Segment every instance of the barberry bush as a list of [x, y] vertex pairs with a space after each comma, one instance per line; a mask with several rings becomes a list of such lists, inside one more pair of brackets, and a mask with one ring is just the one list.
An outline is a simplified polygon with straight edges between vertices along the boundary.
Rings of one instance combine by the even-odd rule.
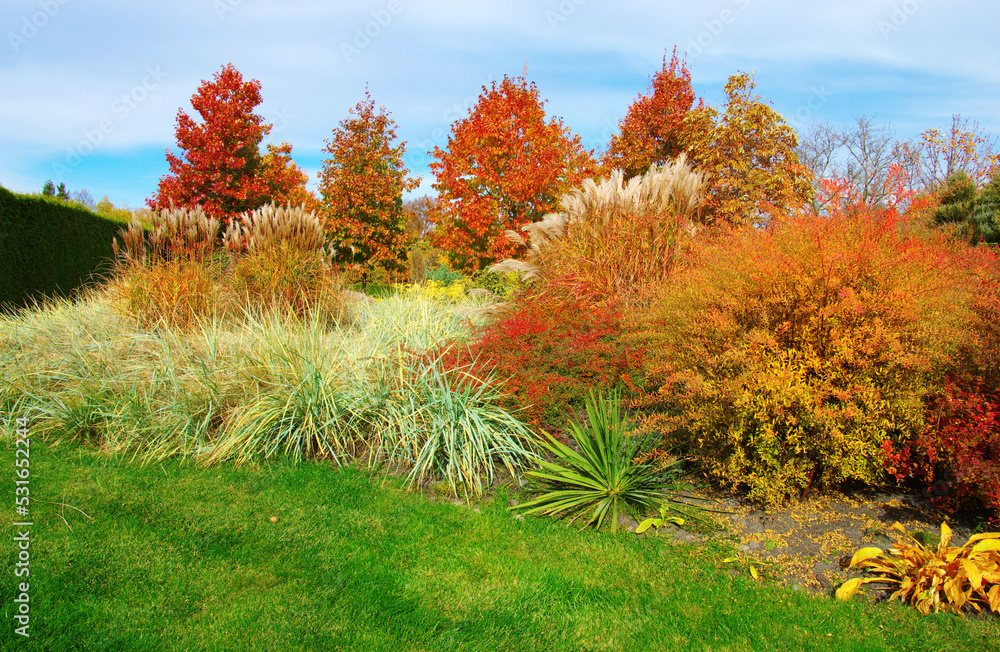
[[888, 471], [898, 479], [915, 479], [921, 482], [930, 498], [945, 510], [985, 508], [995, 520], [1000, 514], [1000, 266], [996, 252], [985, 247], [970, 252], [976, 257], [980, 279], [971, 302], [972, 311], [963, 364], [957, 368], [941, 389], [926, 399], [925, 425], [912, 440], [895, 446], [885, 442]]
[[621, 312], [612, 305], [595, 306], [585, 302], [562, 298], [522, 296], [496, 318], [479, 328], [467, 343], [450, 345], [444, 357], [453, 368], [471, 363], [475, 374], [482, 377], [492, 375], [506, 380], [503, 387], [505, 407], [518, 411], [521, 417], [535, 426], [558, 430], [565, 426], [566, 416], [581, 408], [589, 391], [615, 387], [622, 383], [623, 374], [636, 367], [640, 358], [639, 353], [625, 345], [622, 331], [623, 323]]
[[950, 381], [941, 393], [928, 399], [927, 424], [913, 439], [893, 448], [886, 442], [886, 468], [898, 479], [915, 478], [923, 482], [927, 494], [937, 505], [950, 511], [966, 507], [987, 509], [996, 517], [1000, 512], [1000, 392], [983, 386], [965, 387]]
[[811, 487], [851, 480], [874, 483], [883, 477], [886, 454], [883, 441], [903, 442], [924, 426], [924, 400], [939, 387], [947, 370], [959, 363], [967, 336], [975, 280], [966, 249], [924, 229], [893, 211], [873, 211], [862, 208], [821, 217], [795, 215], [773, 221], [769, 228], [734, 230], [702, 243], [689, 268], [675, 274], [654, 301], [637, 337], [646, 351], [646, 407], [655, 408], [642, 427], [664, 433], [663, 447], [678, 447], [721, 481], [747, 490], [750, 498], [773, 504], [804, 495]]

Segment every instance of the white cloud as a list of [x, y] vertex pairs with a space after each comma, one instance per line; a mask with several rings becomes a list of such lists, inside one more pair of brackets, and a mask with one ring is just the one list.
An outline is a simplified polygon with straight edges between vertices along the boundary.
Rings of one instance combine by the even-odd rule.
[[[549, 112], [580, 133], [586, 147], [602, 146], [634, 97], [642, 91], [674, 45], [687, 52], [695, 86], [713, 103], [720, 100], [725, 79], [738, 70], [756, 70], [759, 91], [788, 116], [808, 101], [813, 88], [823, 86], [832, 96], [811, 116], [827, 121], [878, 110], [881, 117], [918, 131], [960, 111], [997, 133], [1000, 69], [993, 32], [1000, 16], [1000, 5], [981, 1], [950, 4], [928, 0], [846, 0], [818, 3], [789, 0], [642, 1], [607, 3], [594, 0], [485, 0], [368, 0], [353, 4], [298, 0], [179, 0], [167, 4], [114, 1], [51, 0], [62, 7], [16, 51], [7, 38], [0, 42], [0, 146], [7, 169], [39, 188], [50, 161], [112, 121], [99, 146], [102, 156], [128, 156], [173, 147], [174, 118], [179, 107], [190, 112], [189, 99], [200, 83], [231, 61], [246, 77], [261, 80], [264, 101], [259, 112], [280, 127], [271, 140], [288, 140], [313, 166], [324, 141], [369, 87], [374, 100], [392, 112], [411, 159], [427, 164], [426, 149], [446, 143], [451, 122], [465, 116], [484, 85], [505, 75], [520, 75], [525, 61]], [[39, 10], [38, 0], [17, 0], [0, 6], [0, 22], [15, 32]], [[159, 67], [167, 77], [125, 113], [120, 99], [142, 85], [149, 69]], [[342, 43], [358, 50], [346, 56]]]

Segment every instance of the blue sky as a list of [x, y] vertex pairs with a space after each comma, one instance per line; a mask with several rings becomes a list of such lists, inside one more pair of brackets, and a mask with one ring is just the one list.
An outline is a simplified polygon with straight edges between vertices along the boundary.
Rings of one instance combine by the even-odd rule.
[[467, 115], [484, 85], [527, 68], [527, 78], [537, 84], [548, 114], [561, 117], [589, 148], [603, 148], [629, 106], [675, 45], [687, 55], [696, 92], [714, 106], [721, 102], [726, 78], [739, 71], [753, 71], [759, 92], [798, 130], [814, 122], [843, 123], [863, 114], [891, 124], [899, 138], [911, 139], [927, 128], [946, 129], [954, 112], [979, 122], [985, 130], [1000, 136], [1000, 48], [994, 32], [1000, 23], [1000, 5], [994, 1], [897, 0], [710, 0], [706, 1], [490, 0], [363, 0], [347, 3], [294, 0], [174, 0], [167, 2], [92, 0], [5, 0], [0, 7], [0, 184], [17, 192], [39, 191], [46, 179], [65, 183], [70, 191], [86, 189], [97, 199], [106, 194], [117, 205], [141, 206], [168, 170], [164, 152], [176, 148], [174, 132], [178, 108], [193, 114], [189, 97], [229, 61], [247, 78], [261, 81], [263, 101], [257, 111], [275, 126], [267, 142], [291, 142], [295, 161], [309, 173], [311, 188], [322, 165], [324, 142], [369, 88], [374, 101], [389, 110], [407, 147], [406, 164], [423, 181], [417, 193], [432, 192], [428, 149], [446, 146], [451, 123]]

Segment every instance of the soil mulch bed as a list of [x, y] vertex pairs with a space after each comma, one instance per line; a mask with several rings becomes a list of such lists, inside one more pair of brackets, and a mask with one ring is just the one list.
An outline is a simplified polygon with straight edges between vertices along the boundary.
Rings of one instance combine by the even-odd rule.
[[732, 537], [742, 558], [733, 573], [747, 572], [751, 564], [762, 574], [792, 588], [830, 594], [847, 579], [860, 574], [847, 566], [851, 556], [861, 547], [871, 546], [889, 549], [897, 535], [889, 528], [898, 521], [911, 533], [922, 533], [934, 546], [938, 542], [941, 523], [946, 520], [954, 531], [951, 545], [962, 545], [974, 531], [974, 523], [949, 517], [919, 497], [898, 493], [875, 493], [861, 497], [833, 494], [814, 496], [780, 509], [767, 510], [749, 505], [723, 493], [702, 490], [697, 492], [708, 501], [704, 506], [723, 512], [711, 514], [722, 529], [714, 534], [699, 534], [673, 526], [662, 530], [677, 541], [697, 543], [711, 537]]

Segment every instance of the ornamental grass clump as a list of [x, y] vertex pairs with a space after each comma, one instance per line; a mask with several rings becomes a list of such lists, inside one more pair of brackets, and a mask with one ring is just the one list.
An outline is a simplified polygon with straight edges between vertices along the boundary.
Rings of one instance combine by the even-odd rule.
[[505, 236], [525, 249], [523, 260], [505, 260], [490, 268], [495, 272], [518, 272], [525, 281], [540, 283], [541, 288], [551, 284], [570, 289], [577, 295], [601, 301], [610, 298], [638, 297], [652, 283], [664, 278], [673, 267], [678, 252], [696, 230], [696, 215], [702, 199], [704, 184], [703, 175], [690, 167], [683, 154], [674, 162], [652, 167], [644, 174], [626, 181], [620, 169], [601, 181], [587, 180], [560, 199], [559, 212], [546, 215], [542, 220], [522, 227], [528, 238], [514, 231], [507, 231]]
[[200, 206], [164, 209], [150, 213], [148, 228], [141, 223], [138, 214], [133, 214], [133, 218], [127, 227], [119, 231], [122, 246], [116, 237], [112, 243], [114, 253], [121, 263], [132, 266], [153, 264], [170, 259], [182, 258], [192, 261], [200, 261], [216, 251], [221, 224], [216, 218], [208, 216]]
[[341, 288], [331, 265], [334, 249], [326, 244], [326, 236], [321, 219], [303, 206], [277, 206], [272, 204], [242, 214], [231, 222], [223, 237], [227, 249], [233, 254], [226, 287], [238, 303], [252, 305], [264, 311], [287, 310], [301, 317], [314, 312], [328, 316], [332, 320], [340, 319], [344, 308]]
[[266, 206], [235, 218], [221, 236], [219, 220], [207, 217], [200, 207], [170, 209], [153, 213], [147, 229], [136, 219], [119, 234], [123, 244], [113, 243], [119, 260], [116, 277], [110, 286], [118, 312], [145, 326], [160, 324], [192, 329], [196, 321], [216, 314], [240, 318], [245, 307], [258, 311], [285, 310], [302, 317], [313, 312], [325, 315], [328, 321], [336, 321], [345, 314], [341, 289], [330, 262], [333, 250], [327, 247], [321, 220], [303, 207]]
[[873, 583], [887, 584], [890, 589], [896, 587], [889, 597], [911, 604], [924, 615], [943, 610], [961, 614], [966, 606], [980, 613], [985, 608], [996, 613], [1000, 612], [1000, 532], [975, 534], [961, 547], [949, 546], [953, 530], [942, 522], [940, 542], [936, 548], [927, 547], [910, 535], [901, 524], [895, 523], [891, 528], [902, 534], [887, 553], [878, 548], [868, 547], [858, 550], [851, 559], [850, 567], [867, 569], [878, 577], [849, 579], [836, 591], [836, 598], [848, 601], [862, 585]]
[[95, 290], [79, 302], [60, 301], [0, 321], [0, 408], [31, 418], [33, 434], [47, 442], [79, 441], [148, 463], [176, 456], [204, 463], [255, 464], [283, 456], [295, 461], [328, 460], [336, 464], [385, 465], [406, 473], [412, 486], [442, 481], [454, 495], [478, 496], [503, 472], [516, 476], [535, 459], [530, 431], [497, 401], [498, 381], [459, 369], [444, 369], [439, 360], [422, 354], [442, 342], [467, 337], [469, 325], [457, 306], [424, 298], [396, 296], [357, 305], [352, 320], [331, 325], [317, 313], [304, 318], [286, 310], [263, 311], [244, 305], [240, 320], [216, 314], [194, 320], [189, 328], [158, 323], [154, 329], [117, 316], [105, 290]]
[[491, 485], [502, 467], [512, 478], [536, 460], [531, 432], [516, 416], [499, 405], [499, 382], [494, 378], [480, 378], [471, 375], [467, 369], [446, 370], [439, 359], [432, 359], [418, 365], [410, 364], [400, 376], [402, 383], [392, 394], [393, 417], [391, 456], [411, 466], [408, 480], [411, 485], [433, 478], [442, 478], [452, 494], [478, 498]]

